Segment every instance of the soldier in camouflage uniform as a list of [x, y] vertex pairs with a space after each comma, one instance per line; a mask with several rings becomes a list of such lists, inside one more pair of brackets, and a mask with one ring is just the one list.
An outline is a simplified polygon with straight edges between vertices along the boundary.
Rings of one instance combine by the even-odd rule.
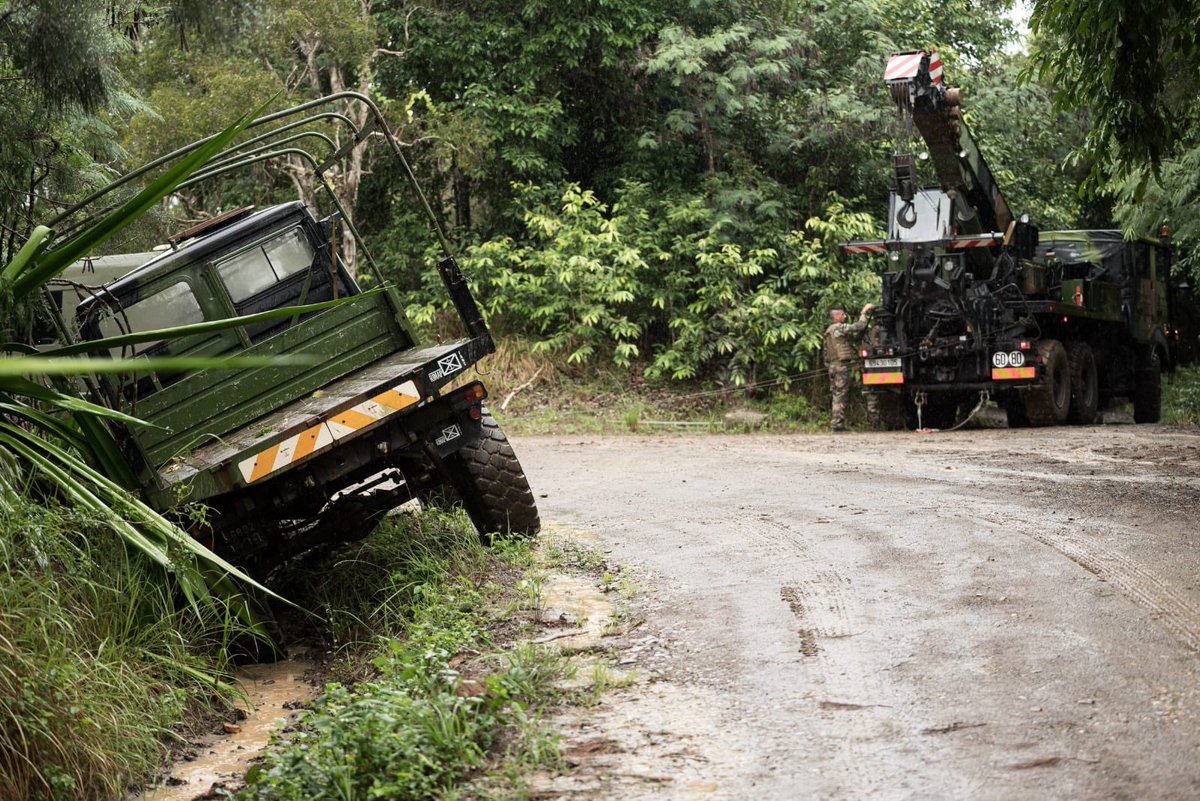
[[824, 359], [829, 374], [832, 400], [832, 410], [831, 427], [834, 432], [845, 430], [845, 410], [849, 399], [851, 367], [856, 359], [856, 350], [850, 336], [861, 332], [867, 327], [867, 316], [875, 308], [875, 304], [867, 304], [862, 310], [858, 322], [851, 324], [847, 323], [847, 315], [842, 309], [835, 309], [831, 311], [832, 322], [827, 328], [824, 335]]

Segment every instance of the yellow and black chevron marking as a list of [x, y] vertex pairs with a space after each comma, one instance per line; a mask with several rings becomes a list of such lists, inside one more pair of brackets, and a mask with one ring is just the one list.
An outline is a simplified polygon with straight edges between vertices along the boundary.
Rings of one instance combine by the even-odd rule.
[[395, 413], [420, 402], [421, 398], [413, 381], [408, 381], [339, 413], [240, 462], [238, 466], [246, 483], [252, 483], [305, 458], [335, 441], [342, 439]]

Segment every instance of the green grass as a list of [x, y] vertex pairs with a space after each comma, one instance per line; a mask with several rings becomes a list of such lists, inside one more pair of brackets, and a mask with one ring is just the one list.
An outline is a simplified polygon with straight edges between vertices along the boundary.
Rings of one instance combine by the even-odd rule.
[[222, 619], [196, 620], [164, 587], [155, 567], [129, 548], [101, 522], [68, 510], [18, 503], [0, 514], [0, 785], [0, 799], [118, 799], [155, 773], [179, 724], [192, 713], [219, 702], [213, 681], [226, 667], [221, 645], [228, 635]]
[[542, 711], [556, 698], [555, 684], [572, 670], [569, 662], [555, 651], [513, 640], [532, 620], [520, 611], [540, 602], [520, 585], [537, 570], [530, 543], [516, 540], [485, 549], [463, 514], [397, 514], [390, 517], [370, 538], [308, 569], [291, 569], [283, 586], [307, 584], [312, 600], [329, 622], [329, 643], [335, 653], [336, 680], [301, 718], [294, 735], [278, 739], [261, 764], [250, 773], [242, 801], [297, 800], [324, 796], [342, 799], [426, 799], [518, 794], [525, 770], [559, 763], [556, 740], [540, 722]]
[[[654, 382], [643, 379], [636, 370], [622, 370], [606, 365], [585, 369], [577, 365], [561, 364], [523, 352], [530, 345], [511, 339], [501, 342], [497, 366], [487, 382], [495, 398], [512, 400], [509, 411], [499, 414], [507, 432], [519, 437], [542, 434], [573, 435], [582, 434], [675, 436], [749, 432], [822, 432], [828, 429], [830, 417], [829, 386], [823, 374], [803, 376], [787, 388], [771, 387], [753, 393], [744, 388], [721, 391], [714, 382]], [[1200, 366], [1188, 366], [1163, 377], [1162, 422], [1169, 425], [1200, 425]], [[861, 387], [854, 385], [846, 415], [850, 429], [871, 430]], [[726, 422], [725, 414], [737, 409], [766, 415], [760, 426]], [[970, 425], [990, 427], [997, 425], [997, 414], [981, 415]], [[540, 379], [509, 398], [512, 388], [524, 386], [536, 372]], [[672, 422], [704, 425], [670, 426]]]
[[[485, 549], [464, 514], [393, 515], [370, 537], [311, 566], [288, 567], [279, 586], [325, 618], [284, 618], [283, 624], [306, 631], [329, 651], [330, 684], [301, 722], [295, 742], [282, 740], [250, 778], [246, 799], [309, 798], [324, 790], [342, 798], [440, 798], [520, 795], [524, 775], [531, 769], [559, 764], [557, 740], [542, 722], [543, 710], [558, 697], [553, 685], [574, 669], [558, 652], [514, 641], [533, 626], [532, 609], [542, 602], [532, 587], [540, 573], [531, 542], [501, 540]], [[223, 651], [232, 630], [228, 618], [201, 620], [159, 581], [153, 565], [103, 526], [74, 512], [22, 503], [0, 517], [0, 799], [121, 799], [156, 773], [185, 722], [200, 719], [233, 694], [213, 683], [228, 667]]]
[[[675, 381], [645, 379], [638, 368], [622, 369], [609, 364], [568, 364], [564, 358], [531, 352], [532, 343], [507, 336], [498, 342], [498, 352], [489, 358], [486, 382], [491, 397], [488, 402], [510, 435], [560, 434], [649, 435], [662, 436], [741, 432], [749, 429], [740, 423], [726, 424], [725, 413], [742, 409], [766, 414], [759, 431], [792, 432], [828, 430], [830, 415], [829, 383], [823, 372], [809, 372], [786, 386], [723, 388], [715, 380]], [[867, 414], [860, 389], [853, 389], [847, 418], [851, 426], [867, 428]]]
[[1164, 378], [1162, 404], [1162, 421], [1167, 424], [1180, 425], [1200, 425], [1200, 366], [1181, 367], [1173, 374]]

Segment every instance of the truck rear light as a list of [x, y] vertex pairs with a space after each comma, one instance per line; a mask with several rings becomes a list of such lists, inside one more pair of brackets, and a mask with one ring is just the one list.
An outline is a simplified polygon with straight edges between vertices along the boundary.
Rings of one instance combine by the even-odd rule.
[[860, 350], [860, 355], [862, 358], [866, 358], [870, 355], [868, 349], [865, 348]]
[[1031, 349], [1031, 343], [1028, 341], [1021, 341], [1018, 346], [1019, 350], [1023, 351], [1027, 351]]
[[478, 404], [487, 397], [487, 392], [484, 386], [478, 382], [473, 382], [467, 386], [457, 390], [449, 396], [453, 406], [459, 409], [470, 407], [474, 410], [478, 410]]

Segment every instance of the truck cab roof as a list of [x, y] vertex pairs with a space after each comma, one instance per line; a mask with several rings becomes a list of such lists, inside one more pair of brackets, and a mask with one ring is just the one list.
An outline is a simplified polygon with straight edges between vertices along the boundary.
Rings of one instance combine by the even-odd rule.
[[[186, 242], [176, 248], [159, 254], [106, 286], [107, 293], [117, 296], [138, 295], [136, 288], [150, 284], [160, 277], [170, 273], [180, 266], [210, 259], [234, 250], [259, 238], [265, 234], [293, 224], [316, 224], [303, 202], [293, 201], [268, 208], [237, 220], [209, 234]], [[86, 314], [87, 308], [101, 299], [95, 298], [80, 304], [80, 316]]]

